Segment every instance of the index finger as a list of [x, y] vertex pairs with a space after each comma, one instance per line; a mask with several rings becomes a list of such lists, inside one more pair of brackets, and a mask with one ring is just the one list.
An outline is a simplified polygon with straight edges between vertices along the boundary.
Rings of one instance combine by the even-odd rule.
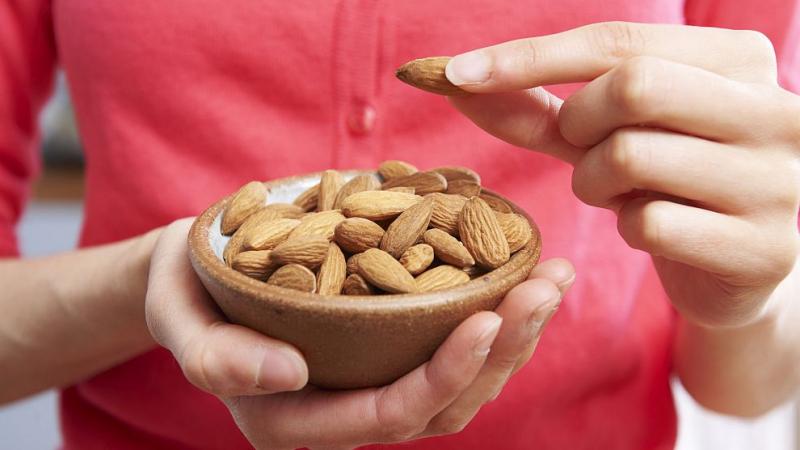
[[624, 60], [636, 56], [652, 56], [702, 68], [715, 73], [742, 81], [774, 83], [777, 75], [774, 52], [770, 41], [759, 32], [678, 25], [646, 24], [618, 22], [608, 22], [589, 25], [555, 34], [511, 41], [458, 55], [448, 63], [445, 72], [450, 82], [470, 92], [481, 93], [510, 91], [555, 84], [589, 81], [608, 71]]

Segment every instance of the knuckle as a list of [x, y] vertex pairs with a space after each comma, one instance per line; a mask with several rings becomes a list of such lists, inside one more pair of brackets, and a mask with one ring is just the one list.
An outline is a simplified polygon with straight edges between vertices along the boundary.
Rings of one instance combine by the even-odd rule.
[[[424, 431], [427, 425], [427, 421], [424, 422], [408, 414], [401, 401], [389, 401], [389, 399], [379, 399], [376, 405], [376, 409], [374, 413], [376, 422], [380, 426], [383, 440], [387, 442], [399, 442], [408, 440], [418, 435]], [[386, 396], [385, 392], [382, 396]]]
[[639, 179], [646, 176], [647, 171], [650, 164], [650, 153], [642, 143], [640, 134], [634, 131], [620, 130], [610, 136], [606, 152], [604, 153], [605, 159], [605, 163], [611, 175], [618, 179], [634, 183]]
[[641, 29], [635, 25], [624, 22], [614, 21], [616, 22], [606, 22], [592, 25], [591, 36], [596, 50], [602, 55], [616, 59], [626, 59], [643, 53], [645, 47], [646, 41], [645, 35]]
[[439, 418], [432, 424], [431, 429], [432, 433], [436, 435], [449, 435], [458, 433], [464, 430], [469, 422], [458, 417], [447, 415]]
[[656, 76], [655, 63], [652, 57], [636, 57], [627, 60], [616, 68], [609, 86], [610, 99], [615, 106], [623, 112], [633, 116], [641, 116], [647, 113], [654, 104], [652, 87]]
[[775, 84], [777, 80], [777, 58], [774, 46], [771, 41], [764, 33], [753, 30], [736, 30], [731, 32], [737, 36], [740, 46], [744, 51], [745, 61], [751, 66], [758, 69], [758, 72], [763, 73], [765, 81]]
[[621, 210], [619, 221], [620, 233], [628, 244], [632, 247], [637, 249], [644, 250], [657, 255], [666, 239], [664, 235], [664, 215], [658, 203], [652, 201], [644, 203], [634, 201], [634, 206], [629, 204]]

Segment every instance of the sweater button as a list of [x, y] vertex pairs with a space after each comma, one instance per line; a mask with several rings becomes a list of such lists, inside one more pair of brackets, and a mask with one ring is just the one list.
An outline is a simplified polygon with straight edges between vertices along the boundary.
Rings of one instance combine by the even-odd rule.
[[374, 107], [366, 103], [362, 103], [353, 106], [347, 118], [347, 125], [350, 131], [354, 135], [366, 135], [373, 131], [375, 125], [376, 115], [376, 111]]

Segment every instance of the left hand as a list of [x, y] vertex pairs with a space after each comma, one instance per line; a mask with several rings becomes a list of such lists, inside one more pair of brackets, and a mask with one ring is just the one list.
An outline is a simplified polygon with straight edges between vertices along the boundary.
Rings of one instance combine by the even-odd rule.
[[[485, 130], [515, 145], [548, 153], [574, 165], [573, 190], [582, 201], [617, 212], [619, 232], [630, 246], [651, 253], [663, 284], [675, 306], [689, 322], [712, 327], [741, 326], [763, 317], [774, 289], [792, 272], [798, 252], [798, 206], [800, 202], [800, 97], [778, 87], [775, 53], [768, 39], [758, 32], [682, 26], [603, 22], [553, 35], [513, 41], [459, 55], [450, 62], [446, 72], [450, 81], [473, 93], [490, 94], [450, 98], [455, 106]], [[538, 86], [580, 81], [589, 82], [563, 102]]]

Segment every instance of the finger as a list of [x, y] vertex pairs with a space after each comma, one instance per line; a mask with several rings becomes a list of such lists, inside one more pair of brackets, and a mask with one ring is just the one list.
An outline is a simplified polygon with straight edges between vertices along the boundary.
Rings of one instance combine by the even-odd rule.
[[517, 146], [545, 153], [572, 164], [579, 160], [585, 151], [565, 141], [558, 128], [558, 114], [563, 101], [540, 87], [532, 90], [476, 96], [447, 97], [451, 103], [477, 125], [489, 133], [505, 141]]
[[310, 390], [306, 393], [278, 394], [274, 396], [241, 398], [236, 404], [237, 418], [243, 430], [249, 430], [251, 442], [268, 442], [272, 448], [294, 448], [298, 446], [356, 446], [363, 443], [404, 441], [418, 435], [433, 417], [451, 403], [471, 384], [483, 365], [503, 320], [494, 312], [480, 312], [470, 317], [457, 327], [437, 350], [432, 359], [387, 387], [350, 391], [328, 391]]
[[191, 221], [186, 219], [171, 225], [163, 231], [152, 257], [146, 301], [146, 311], [148, 326], [157, 342], [169, 349], [175, 356], [188, 380], [203, 390], [220, 396], [253, 395], [300, 389], [307, 381], [307, 369], [301, 354], [291, 346], [244, 327], [227, 323], [195, 275], [189, 262], [186, 238]]
[[458, 55], [449, 62], [445, 72], [451, 82], [471, 92], [482, 93], [511, 91], [547, 85], [591, 80], [606, 72], [624, 60], [635, 56], [653, 56], [705, 69], [737, 80], [768, 83], [775, 86], [777, 74], [774, 49], [766, 37], [758, 32], [672, 25], [611, 22], [593, 24], [556, 34], [512, 41]]
[[475, 415], [482, 405], [498, 394], [508, 379], [517, 361], [529, 344], [539, 333], [542, 325], [546, 319], [557, 306], [560, 300], [560, 292], [553, 280], [539, 278], [526, 281], [512, 289], [494, 312], [503, 317], [503, 325], [496, 339], [489, 357], [475, 380], [453, 403], [431, 420], [423, 436], [450, 434], [461, 431]]
[[562, 106], [559, 118], [560, 131], [567, 141], [579, 147], [588, 147], [596, 144], [608, 136], [614, 129], [625, 126], [640, 125], [663, 128], [720, 141], [750, 141], [783, 132], [785, 125], [778, 118], [781, 102], [769, 100], [776, 91], [772, 88], [734, 81], [703, 69], [652, 57], [638, 57], [627, 60], [588, 84], [570, 97]]
[[552, 258], [538, 263], [530, 273], [528, 280], [533, 280], [541, 278], [552, 281], [558, 288], [562, 297], [573, 283], [576, 277], [576, 272], [574, 267], [570, 261], [565, 258]]
[[[762, 208], [779, 193], [780, 186], [767, 182], [774, 171], [770, 164], [765, 164], [763, 157], [744, 149], [662, 130], [634, 127], [619, 129], [601, 143], [589, 150], [585, 157], [575, 166], [572, 187], [577, 197], [587, 204], [617, 210], [638, 191], [654, 191], [690, 200], [696, 204], [720, 212], [745, 212], [755, 207]], [[721, 189], [722, 185], [736, 188]]]

